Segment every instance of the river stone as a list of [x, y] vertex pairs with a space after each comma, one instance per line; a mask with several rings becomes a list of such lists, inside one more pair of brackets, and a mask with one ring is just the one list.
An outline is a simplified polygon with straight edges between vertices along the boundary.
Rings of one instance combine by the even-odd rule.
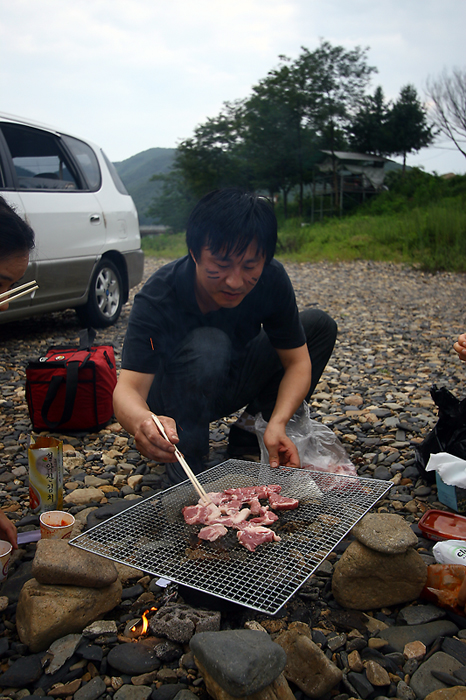
[[457, 686], [449, 688], [443, 688], [436, 690], [432, 692], [426, 696], [425, 700], [466, 700], [466, 687]]
[[99, 677], [95, 677], [88, 682], [76, 691], [74, 695], [74, 700], [97, 700], [107, 689], [104, 681]]
[[93, 588], [105, 588], [115, 582], [118, 576], [117, 571], [112, 561], [81, 549], [72, 546], [64, 540], [47, 539], [38, 541], [32, 568], [32, 574], [37, 581], [42, 584], [83, 586]]
[[397, 618], [397, 622], [403, 622], [409, 625], [424, 624], [435, 620], [442, 619], [446, 616], [445, 610], [433, 605], [412, 605], [400, 610]]
[[373, 660], [369, 660], [365, 663], [366, 675], [368, 680], [372, 685], [377, 687], [382, 686], [390, 685], [390, 678], [387, 672], [380, 664]]
[[82, 679], [74, 679], [76, 680], [67, 683], [63, 685], [59, 685], [56, 687], [48, 691], [47, 695], [52, 698], [71, 697], [75, 694], [80, 687], [82, 683]]
[[82, 638], [80, 634], [70, 634], [53, 642], [48, 650], [48, 654], [52, 655], [51, 660], [45, 671], [46, 674], [51, 675], [60, 669], [64, 664], [74, 653]]
[[466, 643], [458, 639], [450, 639], [448, 638], [443, 641], [442, 646], [442, 651], [452, 656], [462, 663], [463, 666], [466, 666]]
[[32, 561], [26, 561], [19, 566], [4, 582], [1, 588], [2, 595], [7, 597], [10, 604], [18, 601], [20, 593], [25, 583], [33, 577], [32, 572]]
[[352, 533], [357, 540], [370, 549], [387, 554], [398, 554], [406, 551], [417, 544], [417, 538], [407, 522], [400, 516], [395, 514], [373, 513], [369, 513], [362, 518], [352, 529]]
[[345, 551], [335, 566], [332, 582], [332, 591], [336, 600], [342, 607], [360, 610], [371, 610], [396, 605], [414, 600], [420, 595], [427, 577], [427, 567], [422, 558], [415, 550], [411, 549], [399, 554], [386, 554], [370, 549], [357, 541], [353, 541]]
[[67, 494], [63, 499], [65, 503], [76, 505], [87, 505], [91, 503], [100, 502], [105, 495], [103, 490], [93, 487], [89, 487], [87, 488], [77, 489]]
[[202, 610], [196, 609], [184, 604], [169, 604], [164, 606], [152, 616], [149, 627], [151, 632], [154, 636], [165, 636], [172, 641], [180, 643], [187, 643], [195, 633], [208, 632], [216, 632], [220, 630], [221, 617], [221, 613], [217, 611]]
[[312, 640], [312, 633], [308, 624], [296, 622], [291, 624], [287, 630], [282, 632], [275, 640], [283, 649], [286, 653], [287, 662], [284, 671], [285, 678], [295, 684], [310, 698], [318, 698], [328, 693], [342, 678], [342, 672], [337, 667]]
[[403, 652], [405, 645], [414, 641], [420, 641], [427, 647], [435, 641], [438, 637], [451, 636], [457, 633], [458, 627], [452, 622], [448, 620], [439, 620], [421, 625], [395, 626], [383, 631], [384, 637], [395, 650], [399, 652]]
[[272, 683], [284, 669], [286, 662], [286, 655], [283, 649], [272, 641], [268, 635], [258, 631], [244, 629], [213, 632], [204, 632], [196, 634], [191, 638], [190, 647], [196, 659], [196, 663], [200, 662], [207, 672], [226, 692], [235, 697], [240, 697], [256, 693]]
[[82, 636], [91, 639], [95, 639], [102, 636], [106, 637], [108, 636], [112, 637], [117, 635], [118, 631], [117, 623], [113, 620], [97, 620], [86, 627], [82, 632]]
[[[187, 684], [175, 683], [173, 684], [166, 684], [154, 689], [151, 696], [151, 700], [173, 700], [178, 694], [187, 689]], [[197, 696], [193, 697], [197, 700]], [[133, 678], [132, 680], [133, 684], [134, 682]]]
[[412, 676], [410, 682], [410, 686], [414, 691], [418, 698], [425, 698], [428, 694], [447, 686], [431, 674], [432, 670], [440, 671], [446, 673], [451, 674], [463, 666], [458, 660], [441, 651], [435, 653], [422, 664], [415, 672]]
[[[188, 689], [182, 689], [177, 695], [177, 700], [198, 700], [198, 696], [196, 695]], [[151, 695], [151, 700], [158, 700], [158, 696], [154, 698], [154, 692], [152, 696]]]
[[[261, 690], [254, 693], [248, 697], [248, 700], [296, 700], [282, 672], [273, 682]], [[234, 700], [237, 696], [232, 695], [219, 685], [216, 679], [212, 677], [199, 660], [197, 660], [198, 669], [203, 678], [208, 695], [217, 700]], [[158, 700], [158, 695], [154, 692], [150, 700]]]
[[150, 687], [140, 685], [140, 686], [125, 684], [114, 694], [114, 700], [147, 700], [153, 689]]
[[24, 585], [20, 595], [17, 608], [16, 621], [17, 630], [21, 641], [34, 653], [48, 648], [55, 640], [70, 634], [81, 632], [86, 625], [99, 618], [120, 603], [122, 587], [119, 579], [110, 586], [100, 589], [85, 587], [58, 585], [54, 586], [41, 584], [33, 578]]
[[153, 671], [159, 668], [161, 664], [154, 651], [142, 643], [128, 643], [120, 644], [112, 648], [108, 654], [107, 659], [108, 663], [118, 672], [132, 676], [139, 675]]
[[4, 689], [9, 687], [16, 688], [22, 688], [35, 682], [42, 676], [42, 669], [39, 655], [30, 655], [17, 659], [0, 677], [0, 686]]
[[[367, 678], [365, 674], [361, 673], [351, 672], [347, 674], [347, 680], [355, 690], [357, 694], [357, 697], [363, 698], [363, 700], [374, 693], [374, 688]], [[377, 696], [379, 700], [380, 700], [380, 696]]]
[[400, 680], [396, 686], [396, 697], [400, 700], [416, 700], [416, 695], [410, 686], [404, 681]]

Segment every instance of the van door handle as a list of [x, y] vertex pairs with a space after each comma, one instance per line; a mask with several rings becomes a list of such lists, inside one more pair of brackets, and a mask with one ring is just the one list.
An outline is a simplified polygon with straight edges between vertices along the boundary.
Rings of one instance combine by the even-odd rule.
[[93, 224], [99, 224], [100, 222], [100, 215], [96, 214], [90, 216], [90, 222]]

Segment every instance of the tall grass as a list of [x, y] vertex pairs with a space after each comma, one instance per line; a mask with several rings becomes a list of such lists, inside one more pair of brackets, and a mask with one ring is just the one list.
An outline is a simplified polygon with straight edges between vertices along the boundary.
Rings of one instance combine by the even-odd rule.
[[141, 246], [146, 256], [171, 259], [179, 258], [187, 254], [187, 250], [184, 233], [177, 233], [175, 234], [160, 234], [147, 236], [141, 239]]
[[[400, 173], [391, 173], [387, 179], [390, 190], [375, 196], [366, 204], [342, 218], [333, 218], [311, 225], [296, 217], [284, 220], [278, 207], [279, 233], [277, 257], [286, 260], [302, 262], [327, 260], [336, 261], [363, 259], [406, 263], [428, 271], [446, 270], [466, 273], [466, 176], [457, 176], [448, 180], [413, 169], [403, 177]], [[164, 258], [177, 258], [187, 253], [183, 233], [152, 236], [143, 239], [142, 247], [146, 254]]]
[[377, 215], [357, 214], [343, 219], [333, 219], [313, 225], [304, 225], [298, 220], [288, 220], [279, 230], [278, 256], [288, 260], [302, 262], [324, 260], [335, 261], [365, 259], [408, 263], [429, 271], [446, 270], [466, 272], [466, 207], [463, 200], [456, 198], [435, 203], [427, 207], [418, 207], [399, 213]]

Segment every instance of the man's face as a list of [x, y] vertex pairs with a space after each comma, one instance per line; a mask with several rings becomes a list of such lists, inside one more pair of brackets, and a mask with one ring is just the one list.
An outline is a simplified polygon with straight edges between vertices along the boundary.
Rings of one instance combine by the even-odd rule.
[[[7, 257], [0, 261], [0, 293], [8, 291], [14, 283], [20, 280], [25, 273], [28, 265], [29, 255], [28, 253], [19, 253]], [[8, 309], [8, 300], [0, 305], [0, 310], [4, 310]]]
[[193, 257], [196, 267], [196, 273], [195, 286], [196, 296], [200, 309], [204, 313], [222, 308], [233, 308], [239, 305], [249, 292], [254, 288], [262, 273], [265, 263], [265, 256], [258, 253], [257, 246], [253, 241], [242, 255], [230, 255], [226, 257], [219, 253], [214, 255], [205, 245], [201, 250], [201, 254], [197, 260]]

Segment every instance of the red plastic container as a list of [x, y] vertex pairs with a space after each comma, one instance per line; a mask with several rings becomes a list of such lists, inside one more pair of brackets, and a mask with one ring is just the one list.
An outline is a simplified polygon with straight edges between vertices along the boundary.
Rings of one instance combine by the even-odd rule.
[[418, 524], [419, 528], [427, 538], [435, 540], [466, 540], [466, 517], [453, 513], [434, 509], [425, 512]]

